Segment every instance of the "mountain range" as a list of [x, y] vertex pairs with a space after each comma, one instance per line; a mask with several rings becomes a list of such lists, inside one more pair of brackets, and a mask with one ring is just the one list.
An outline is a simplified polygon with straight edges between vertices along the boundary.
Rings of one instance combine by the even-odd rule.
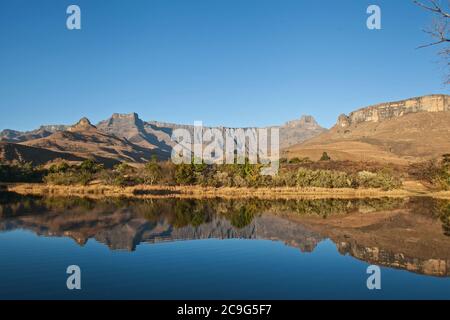
[[[86, 118], [82, 118], [77, 124], [70, 126], [65, 125], [43, 126], [33, 131], [23, 132], [7, 129], [0, 132], [0, 159], [7, 162], [20, 161], [32, 162], [36, 164], [43, 164], [52, 160], [63, 159], [69, 161], [75, 161], [89, 158], [110, 165], [120, 162], [142, 163], [147, 161], [154, 155], [161, 159], [169, 159], [174, 143], [171, 138], [173, 131], [179, 128], [183, 128], [193, 133], [195, 126], [141, 120], [136, 113], [126, 114], [119, 114], [115, 113], [108, 119], [101, 121], [95, 126]], [[313, 137], [325, 131], [315, 120], [312, 116], [302, 116], [299, 120], [291, 121], [279, 127], [280, 131], [280, 141], [281, 147], [288, 147]]]
[[[438, 157], [445, 153], [450, 153], [450, 95], [428, 95], [427, 96], [380, 104], [359, 109], [347, 115], [340, 115], [335, 126], [328, 130], [320, 126], [312, 116], [305, 116], [276, 127], [280, 129], [280, 146], [284, 157], [307, 157], [313, 160], [318, 160], [324, 151], [335, 160], [351, 160], [385, 162], [404, 164]], [[74, 125], [46, 125], [32, 131], [23, 132], [9, 129], [0, 132], [0, 160], [6, 162], [22, 161], [43, 164], [60, 159], [71, 161], [79, 161], [89, 158], [110, 165], [120, 162], [143, 163], [147, 161], [154, 155], [161, 159], [169, 158], [174, 143], [171, 138], [173, 130], [183, 128], [193, 132], [194, 126], [141, 120], [136, 113], [126, 114], [115, 114], [93, 126], [87, 118], [83, 118]]]

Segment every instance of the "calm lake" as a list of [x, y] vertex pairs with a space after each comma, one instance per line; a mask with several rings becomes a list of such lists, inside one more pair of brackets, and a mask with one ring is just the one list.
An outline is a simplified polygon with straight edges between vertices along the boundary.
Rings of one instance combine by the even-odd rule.
[[[0, 193], [0, 299], [229, 299], [380, 299], [401, 298], [450, 299], [450, 201], [425, 198], [394, 199], [388, 198], [378, 199], [260, 200], [184, 200], [176, 199], [140, 200], [114, 199], [92, 200], [77, 198], [25, 197], [7, 193]], [[378, 265], [381, 269], [381, 290], [369, 290], [366, 286], [368, 265]], [[81, 290], [67, 290], [68, 265], [78, 265], [81, 270]]]

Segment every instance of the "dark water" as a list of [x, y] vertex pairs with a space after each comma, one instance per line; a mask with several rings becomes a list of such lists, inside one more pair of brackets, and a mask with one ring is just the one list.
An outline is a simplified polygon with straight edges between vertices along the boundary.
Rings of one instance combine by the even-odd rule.
[[[160, 299], [314, 299], [338, 298], [374, 299], [405, 298], [450, 299], [450, 202], [425, 198], [397, 199], [264, 201], [260, 200], [129, 200], [107, 199], [98, 201], [75, 198], [55, 198], [23, 197], [2, 193], [0, 199], [0, 298], [65, 299], [91, 298]], [[66, 268], [70, 265], [78, 265], [81, 269], [81, 290], [68, 290]], [[368, 290], [366, 283], [369, 276], [366, 272], [368, 265], [381, 266], [381, 290]]]

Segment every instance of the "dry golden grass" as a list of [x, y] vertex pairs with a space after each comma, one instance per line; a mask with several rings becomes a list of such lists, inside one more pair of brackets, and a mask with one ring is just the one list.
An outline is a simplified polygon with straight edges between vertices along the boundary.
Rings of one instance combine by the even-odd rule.
[[122, 187], [103, 185], [98, 184], [85, 186], [63, 186], [40, 184], [11, 184], [7, 186], [7, 190], [21, 194], [46, 195], [69, 196], [82, 196], [95, 198], [108, 197], [162, 198], [247, 198], [280, 199], [327, 198], [362, 198], [428, 196], [450, 199], [450, 192], [434, 192], [430, 191], [426, 192], [419, 192], [409, 189], [400, 189], [388, 191], [383, 191], [379, 189], [354, 189], [346, 188], [338, 189], [316, 188], [279, 187], [275, 188], [219, 188], [196, 186], [158, 186], [140, 185], [129, 187]]
[[285, 150], [283, 156], [290, 159], [294, 157], [308, 157], [312, 160], [319, 160], [324, 150], [334, 160], [371, 161], [401, 165], [407, 165], [414, 162], [418, 162], [440, 157], [444, 154], [450, 152], [449, 126], [450, 120], [450, 112], [439, 112], [431, 113], [424, 112], [420, 113], [409, 114], [396, 118], [379, 122], [363, 122], [343, 129], [337, 126], [320, 135], [302, 143], [290, 147]]

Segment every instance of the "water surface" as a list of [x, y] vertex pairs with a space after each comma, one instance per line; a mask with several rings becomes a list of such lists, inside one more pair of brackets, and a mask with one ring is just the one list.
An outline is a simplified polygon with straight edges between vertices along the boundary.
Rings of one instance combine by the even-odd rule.
[[[282, 200], [272, 201], [251, 199], [247, 200], [143, 200], [24, 197], [2, 193], [0, 199], [0, 298], [63, 299], [272, 299], [370, 299], [405, 298], [450, 299], [450, 202], [425, 198], [397, 199], [358, 199]], [[80, 266], [82, 273], [82, 289], [70, 291], [66, 286], [66, 267], [74, 264]], [[367, 267], [372, 264], [380, 265], [382, 273], [382, 290], [367, 290]]]

